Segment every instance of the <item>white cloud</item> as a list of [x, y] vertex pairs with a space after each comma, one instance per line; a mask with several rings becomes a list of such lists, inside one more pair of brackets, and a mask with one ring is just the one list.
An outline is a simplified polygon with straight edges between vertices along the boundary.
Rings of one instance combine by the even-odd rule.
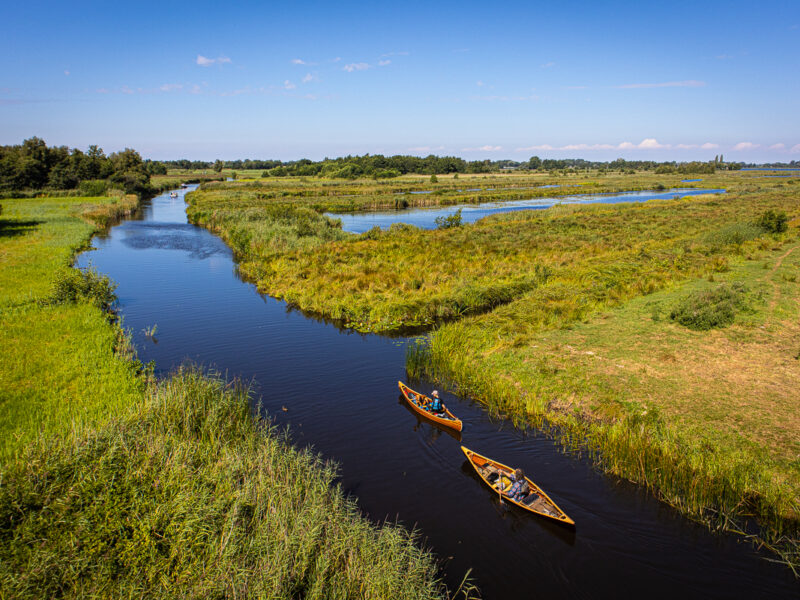
[[733, 147], [734, 150], [739, 151], [750, 150], [758, 148], [761, 145], [748, 142], [740, 142]]
[[462, 151], [467, 152], [475, 152], [479, 151], [486, 152], [494, 152], [501, 151], [504, 147], [500, 146], [485, 145], [480, 147], [474, 148], [462, 148]]
[[134, 90], [128, 86], [123, 86], [120, 88], [120, 92], [127, 95], [135, 94], [135, 90]]
[[795, 144], [790, 150], [790, 152], [795, 153], [800, 153], [800, 144]]
[[315, 80], [315, 76], [311, 73], [307, 73], [302, 79], [301, 81], [304, 83], [308, 83]]
[[408, 56], [410, 53], [407, 51], [400, 51], [398, 52], [392, 52], [381, 54], [381, 58], [383, 58], [393, 56]]
[[65, 76], [69, 76], [70, 75], [70, 71], [68, 70], [64, 70], [64, 74]]
[[659, 144], [655, 138], [646, 138], [637, 145], [629, 142], [620, 143], [617, 147], [617, 149], [629, 150], [634, 149], [659, 149], [670, 148], [669, 144]]
[[716, 144], [707, 142], [701, 145], [695, 144], [687, 144], [683, 143], [674, 145], [660, 143], [654, 138], [645, 138], [639, 143], [623, 142], [615, 145], [607, 143], [575, 143], [556, 147], [549, 144], [532, 145], [525, 147], [519, 147], [515, 149], [517, 152], [532, 151], [551, 151], [555, 150], [568, 151], [595, 151], [620, 150], [642, 150], [669, 149], [671, 148], [683, 150], [694, 149], [712, 149], [720, 147]]
[[285, 80], [283, 85], [284, 89], [289, 90], [295, 89], [296, 85], [289, 80]]
[[307, 64], [304, 60], [297, 58], [291, 60], [291, 63], [297, 65], [305, 65]]
[[770, 150], [781, 150], [785, 149], [785, 144], [781, 143], [777, 143], [770, 146], [769, 147]]
[[334, 58], [329, 61], [335, 63], [342, 60], [340, 56], [339, 58], [338, 56]]
[[476, 83], [477, 86], [479, 87], [483, 87], [485, 85], [483, 81], [479, 80]]
[[677, 81], [654, 83], [635, 83], [616, 86], [619, 89], [633, 89], [656, 88], [679, 87], [703, 87], [707, 84], [703, 81], [691, 80], [686, 80], [684, 81]]
[[534, 145], [526, 147], [522, 147], [516, 148], [516, 152], [529, 151], [533, 151], [552, 150], [554, 149], [551, 145], [545, 144], [540, 145]]
[[366, 70], [370, 68], [370, 65], [367, 63], [361, 62], [359, 63], [351, 63], [344, 66], [343, 70], [350, 72]]
[[189, 91], [189, 93], [194, 94], [199, 94], [203, 91], [202, 90], [201, 86], [195, 83]]
[[658, 143], [656, 139], [652, 138], [646, 138], [640, 143], [638, 147], [642, 149], [657, 149], [666, 148], [670, 145], [663, 145]]
[[386, 66], [390, 64], [391, 64], [391, 60], [385, 59], [387, 60], [379, 60], [378, 63], [379, 66]]
[[593, 144], [591, 145], [582, 143], [580, 144], [572, 144], [563, 146], [558, 149], [565, 150], [607, 150], [614, 149], [615, 146], [608, 144]]
[[541, 65], [540, 64], [540, 68], [546, 69], [551, 68], [555, 66], [555, 63], [551, 61], [548, 62]]
[[196, 60], [196, 64], [203, 67], [208, 67], [216, 64], [220, 65], [230, 63], [232, 62], [230, 58], [222, 56], [215, 58], [209, 58], [198, 54]]
[[177, 91], [182, 90], [184, 86], [181, 84], [164, 84], [159, 87], [159, 91], [166, 92]]

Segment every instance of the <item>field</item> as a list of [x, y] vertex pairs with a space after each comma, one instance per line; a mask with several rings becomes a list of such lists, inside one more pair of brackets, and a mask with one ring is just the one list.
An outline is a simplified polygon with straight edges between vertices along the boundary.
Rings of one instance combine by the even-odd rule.
[[433, 555], [420, 548], [417, 537], [391, 522], [378, 527], [368, 522], [335, 483], [336, 467], [310, 452], [294, 450], [281, 433], [253, 417], [247, 390], [197, 370], [186, 370], [155, 383], [135, 360], [124, 333], [106, 311], [113, 302], [113, 283], [100, 275], [70, 269], [73, 256], [101, 226], [137, 207], [137, 198], [67, 198], [4, 199], [0, 228], [0, 409], [0, 598], [171, 597], [446, 598]]
[[[242, 272], [266, 292], [361, 331], [401, 332], [407, 327], [438, 327], [409, 352], [408, 367], [411, 375], [428, 376], [525, 425], [547, 427], [569, 447], [589, 450], [604, 469], [650, 487], [679, 510], [716, 528], [739, 529], [754, 515], [762, 525], [760, 540], [775, 548], [787, 563], [797, 564], [798, 510], [800, 506], [800, 424], [796, 420], [798, 367], [797, 322], [800, 289], [796, 280], [800, 189], [795, 178], [771, 179], [744, 172], [720, 172], [691, 185], [728, 189], [728, 194], [635, 204], [572, 206], [491, 216], [473, 225], [426, 231], [403, 226], [357, 235], [344, 233], [321, 212], [392, 207], [401, 189], [434, 189], [432, 194], [403, 195], [421, 206], [463, 202], [465, 190], [479, 187], [494, 200], [530, 197], [530, 188], [555, 182], [540, 175], [503, 175], [430, 181], [410, 178], [383, 184], [368, 181], [339, 183], [294, 180], [211, 184], [191, 196], [190, 218], [221, 234], [236, 250]], [[561, 193], [682, 187], [681, 176], [640, 173], [633, 175], [577, 175], [558, 178]], [[710, 330], [699, 331], [680, 324], [681, 314], [693, 314], [717, 295], [725, 296]], [[776, 233], [758, 223], [768, 210], [792, 218], [788, 231]]]
[[3, 201], [3, 214], [0, 220], [0, 342], [4, 358], [0, 363], [0, 388], [2, 392], [0, 420], [0, 460], [14, 456], [40, 433], [67, 432], [97, 421], [128, 407], [141, 397], [142, 383], [132, 375], [137, 367], [128, 359], [125, 337], [112, 326], [93, 302], [57, 297], [57, 283], [70, 284], [70, 265], [75, 251], [85, 245], [89, 237], [100, 225], [134, 210], [138, 203], [135, 197], [106, 198], [43, 198]]

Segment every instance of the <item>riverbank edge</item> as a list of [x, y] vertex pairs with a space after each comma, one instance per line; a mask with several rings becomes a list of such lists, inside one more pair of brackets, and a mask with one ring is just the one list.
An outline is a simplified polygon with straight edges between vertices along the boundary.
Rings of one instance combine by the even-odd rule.
[[[95, 444], [96, 439], [116, 435], [117, 430], [127, 422], [143, 428], [150, 417], [147, 407], [163, 395], [188, 393], [197, 386], [213, 389], [220, 401], [230, 405], [232, 396], [240, 407], [227, 410], [246, 411], [254, 435], [261, 436], [258, 416], [252, 414], [249, 392], [230, 393], [232, 384], [200, 372], [179, 372], [162, 381], [155, 381], [137, 358], [129, 336], [115, 313], [93, 307], [91, 318], [112, 332], [115, 343], [107, 356], [108, 360], [121, 360], [130, 364], [132, 377], [138, 379], [141, 393], [131, 404], [121, 408], [119, 413], [90, 424], [64, 423], [63, 431], [56, 433], [39, 433], [23, 443], [21, 450], [0, 462], [0, 536], [9, 556], [31, 560], [35, 563], [46, 557], [36, 555], [36, 544], [13, 544], [20, 539], [12, 531], [29, 515], [36, 522], [38, 511], [57, 508], [59, 504], [82, 503], [71, 488], [63, 496], [47, 493], [45, 499], [34, 498], [32, 503], [17, 503], [14, 497], [18, 492], [27, 495], [31, 490], [19, 492], [27, 481], [35, 487], [53, 479], [54, 452], [74, 457]], [[417, 589], [424, 598], [444, 598], [449, 596], [440, 578], [438, 559], [422, 545], [416, 531], [408, 532], [402, 525], [395, 523], [375, 524], [361, 514], [354, 498], [335, 484], [337, 465], [318, 456], [296, 450], [279, 432], [270, 429], [269, 442], [284, 450], [281, 459], [289, 463], [294, 482], [325, 480], [327, 501], [344, 520], [340, 528], [353, 530], [354, 536], [346, 547], [368, 538], [372, 549], [382, 556], [383, 568], [413, 577], [402, 584], [410, 589]], [[109, 203], [70, 214], [92, 226], [85, 237], [69, 248], [70, 257], [66, 266], [73, 270], [77, 256], [91, 247], [92, 238], [138, 212], [145, 198], [135, 195], [123, 195]], [[30, 586], [28, 562], [14, 564], [6, 559], [0, 571], [0, 591], [12, 588], [38, 598], [39, 588]], [[90, 584], [78, 578], [72, 581], [76, 593]], [[81, 551], [82, 542], [77, 534], [77, 546], [71, 549], [69, 559]], [[51, 575], [44, 575], [37, 569], [39, 581], [52, 581]], [[28, 306], [35, 308], [47, 300], [29, 300]], [[286, 570], [291, 571], [295, 556], [288, 556]], [[53, 526], [53, 537], [57, 537], [55, 528], [63, 529], [63, 522]], [[181, 391], [181, 381], [187, 381], [192, 385]], [[474, 596], [474, 588], [467, 584], [463, 592], [472, 591]], [[360, 586], [368, 588], [370, 581], [364, 581]], [[213, 464], [213, 471], [219, 470], [219, 464]], [[59, 585], [59, 594], [66, 590]], [[87, 303], [84, 298], [76, 303]]]
[[[564, 451], [588, 456], [593, 465], [605, 473], [622, 478], [642, 487], [683, 515], [715, 532], [730, 532], [750, 542], [758, 549], [764, 548], [777, 558], [767, 558], [785, 565], [800, 579], [800, 515], [796, 498], [783, 505], [793, 505], [793, 514], [787, 514], [769, 500], [786, 496], [783, 489], [764, 475], [751, 487], [745, 488], [736, 472], [719, 469], [720, 462], [713, 463], [660, 421], [652, 421], [637, 414], [629, 415], [615, 421], [605, 421], [578, 409], [567, 411], [559, 403], [533, 396], [512, 381], [508, 374], [495, 372], [491, 366], [474, 360], [463, 360], [448, 347], [438, 348], [435, 331], [419, 338], [407, 347], [406, 368], [409, 379], [425, 379], [455, 394], [468, 397], [484, 406], [492, 416], [511, 420], [516, 427], [538, 429], [561, 446]], [[762, 476], [761, 464], [751, 457], [747, 468]], [[742, 467], [741, 462], [724, 464], [731, 468]], [[725, 448], [714, 448], [715, 452], [725, 452]]]

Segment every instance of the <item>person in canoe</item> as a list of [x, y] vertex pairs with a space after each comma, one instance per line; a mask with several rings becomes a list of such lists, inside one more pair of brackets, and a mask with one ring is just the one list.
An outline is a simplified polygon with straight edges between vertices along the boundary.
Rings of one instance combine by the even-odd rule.
[[429, 407], [429, 411], [434, 414], [438, 415], [442, 415], [444, 412], [444, 406], [442, 402], [439, 397], [438, 391], [434, 390], [432, 393], [432, 402]]
[[511, 499], [515, 501], [520, 502], [528, 496], [530, 492], [530, 487], [526, 479], [525, 480], [523, 469], [517, 468], [514, 473], [514, 478], [507, 490], [503, 488], [502, 478], [498, 485], [498, 489]]

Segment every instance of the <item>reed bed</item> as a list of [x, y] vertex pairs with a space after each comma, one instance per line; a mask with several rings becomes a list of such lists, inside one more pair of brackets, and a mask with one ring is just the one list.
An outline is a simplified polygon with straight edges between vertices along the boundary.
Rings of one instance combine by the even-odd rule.
[[447, 597], [432, 556], [420, 548], [417, 537], [395, 524], [371, 525], [336, 484], [337, 468], [309, 451], [295, 450], [280, 433], [263, 421], [254, 424], [247, 390], [189, 368], [149, 390], [143, 404], [77, 439], [40, 436], [22, 456], [4, 469], [0, 498], [0, 589], [11, 598], [67, 597], [189, 597], [422, 599]]
[[[397, 224], [388, 231], [373, 230], [359, 236], [342, 232], [335, 222], [316, 211], [313, 188], [305, 190], [309, 198], [291, 203], [273, 199], [255, 200], [245, 188], [224, 187], [216, 191], [202, 191], [191, 196], [190, 219], [220, 234], [235, 250], [242, 275], [254, 281], [262, 292], [284, 299], [304, 310], [337, 320], [358, 331], [389, 332], [411, 327], [425, 327], [492, 310], [535, 291], [553, 304], [555, 296], [563, 299], [558, 308], [537, 319], [578, 319], [598, 305], [646, 294], [724, 263], [752, 232], [764, 233], [751, 223], [766, 209], [786, 210], [792, 207], [791, 186], [776, 187], [776, 194], [766, 197], [755, 192], [740, 191], [724, 196], [691, 197], [682, 200], [620, 205], [561, 206], [542, 211], [527, 211], [490, 217], [472, 225], [431, 232]], [[517, 328], [517, 317], [510, 318], [508, 327]], [[560, 318], [564, 311], [573, 316]]]

